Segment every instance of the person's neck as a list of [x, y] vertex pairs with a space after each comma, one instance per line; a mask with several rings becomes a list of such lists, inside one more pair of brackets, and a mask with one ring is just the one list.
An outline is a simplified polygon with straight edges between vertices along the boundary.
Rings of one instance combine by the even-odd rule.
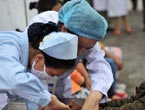
[[31, 68], [31, 66], [33, 62], [35, 56], [37, 52], [37, 50], [32, 47], [30, 43], [29, 48], [29, 53], [28, 64], [28, 68]]

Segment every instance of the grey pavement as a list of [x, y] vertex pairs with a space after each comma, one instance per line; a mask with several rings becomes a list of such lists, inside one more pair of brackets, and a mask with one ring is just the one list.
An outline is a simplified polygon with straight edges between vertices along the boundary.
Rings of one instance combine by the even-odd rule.
[[138, 11], [139, 12], [130, 12], [129, 15], [129, 21], [133, 29], [133, 31], [131, 34], [127, 34], [123, 29], [123, 26], [122, 29], [122, 33], [120, 36], [116, 36], [114, 35], [110, 32], [108, 32], [107, 37], [102, 41], [106, 44], [104, 45], [115, 46], [116, 46], [121, 48], [123, 53], [123, 58], [124, 66], [123, 70], [119, 72], [119, 80], [127, 85], [127, 91], [129, 95], [129, 96], [133, 94], [136, 86], [140, 84], [143, 81], [145, 81], [145, 32], [142, 31], [143, 24], [142, 19], [142, 12]]

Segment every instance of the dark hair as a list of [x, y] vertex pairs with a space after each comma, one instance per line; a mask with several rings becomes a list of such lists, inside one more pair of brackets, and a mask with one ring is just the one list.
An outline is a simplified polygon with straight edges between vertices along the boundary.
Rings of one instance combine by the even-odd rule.
[[30, 10], [35, 9], [39, 8], [38, 7], [38, 2], [36, 1], [32, 2], [30, 2], [29, 7]]
[[67, 2], [71, 0], [63, 0], [63, 5]]
[[[63, 23], [60, 21], [59, 20], [57, 25], [60, 30], [64, 24], [65, 23]], [[67, 32], [71, 34], [73, 34], [78, 36], [80, 35], [78, 35], [72, 31], [67, 28]]]
[[59, 30], [58, 26], [54, 23], [52, 22], [45, 23], [47, 24], [36, 22], [38, 23], [33, 23], [33, 24], [29, 26], [28, 31], [28, 35], [29, 43], [31, 43], [32, 47], [36, 49], [38, 49], [39, 45], [39, 44], [42, 40], [44, 37], [45, 36], [51, 33], [52, 32], [58, 32]]
[[38, 8], [37, 6], [38, 10], [38, 13], [45, 12], [43, 11], [53, 10], [51, 9], [59, 3], [62, 3], [58, 0], [39, 0], [38, 3]]
[[61, 68], [68, 69], [72, 68], [75, 64], [76, 59], [68, 60], [57, 59], [46, 54], [42, 51], [41, 51], [45, 59], [45, 63], [46, 67], [53, 67], [57, 69]]

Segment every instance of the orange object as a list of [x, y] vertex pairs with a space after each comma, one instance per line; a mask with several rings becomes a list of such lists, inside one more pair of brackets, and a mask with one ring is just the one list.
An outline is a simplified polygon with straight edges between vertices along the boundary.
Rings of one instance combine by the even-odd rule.
[[72, 80], [77, 83], [77, 84], [81, 86], [82, 85], [84, 81], [84, 77], [76, 70], [74, 70], [71, 74], [71, 80]]
[[72, 91], [71, 89], [72, 94], [73, 94], [81, 90], [82, 89], [81, 86], [78, 85], [75, 81], [71, 80], [72, 86]]
[[73, 94], [81, 90], [82, 89], [81, 86], [84, 81], [84, 79], [82, 75], [76, 70], [74, 70], [71, 75], [72, 91], [72, 95]]

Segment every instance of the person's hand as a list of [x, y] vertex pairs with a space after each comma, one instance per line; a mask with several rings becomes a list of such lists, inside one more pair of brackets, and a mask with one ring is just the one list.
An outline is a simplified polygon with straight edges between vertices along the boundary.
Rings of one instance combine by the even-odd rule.
[[114, 61], [117, 65], [117, 69], [120, 70], [123, 68], [123, 62], [121, 58], [116, 55], [113, 54], [108, 51], [109, 50], [103, 49], [105, 53], [106, 56], [113, 59]]
[[60, 102], [55, 95], [52, 95], [51, 97], [51, 101], [47, 106], [43, 107], [39, 107], [40, 110], [49, 110], [47, 109], [56, 110], [62, 110], [60, 109], [65, 110], [70, 110], [69, 106], [64, 104], [65, 103]]
[[46, 107], [39, 107], [39, 110], [49, 110], [49, 107], [44, 108]]
[[82, 106], [73, 101], [72, 101], [67, 104], [70, 108], [70, 110], [81, 110]]
[[99, 110], [99, 103], [102, 98], [103, 94], [100, 92], [96, 90], [92, 91], [91, 91], [89, 95], [85, 101], [85, 102], [82, 107], [82, 110]]

